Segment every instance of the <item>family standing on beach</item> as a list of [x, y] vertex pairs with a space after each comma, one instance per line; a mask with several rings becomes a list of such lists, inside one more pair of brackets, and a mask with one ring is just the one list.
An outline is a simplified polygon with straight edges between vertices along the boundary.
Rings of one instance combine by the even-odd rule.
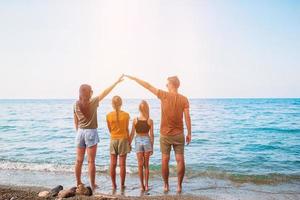
[[[156, 88], [144, 81], [132, 76], [126, 75], [122, 75], [114, 84], [105, 90], [99, 95], [92, 98], [93, 92], [91, 86], [84, 84], [80, 86], [79, 93], [79, 98], [74, 107], [74, 120], [77, 133], [76, 139], [77, 151], [75, 170], [77, 185], [82, 185], [81, 178], [81, 171], [85, 153], [87, 151], [88, 163], [88, 170], [91, 186], [93, 190], [97, 187], [95, 180], [95, 159], [99, 137], [97, 131], [98, 126], [97, 121], [97, 109], [99, 102], [105, 98], [113, 89], [118, 84], [126, 77], [136, 82], [155, 95], [160, 99], [161, 103], [160, 147], [162, 158], [161, 170], [164, 183], [164, 192], [169, 191], [169, 164], [171, 147], [173, 147], [177, 164], [177, 170], [178, 182], [177, 191], [179, 194], [182, 190], [182, 183], [185, 172], [184, 147], [185, 143], [189, 144], [191, 140], [191, 121], [189, 111], [189, 102], [186, 97], [178, 93], [178, 89], [180, 85], [178, 77], [174, 76], [168, 78], [167, 87], [168, 91], [164, 91]], [[149, 106], [147, 102], [143, 100], [139, 106], [140, 115], [134, 119], [132, 124], [131, 133], [129, 130], [130, 115], [121, 109], [122, 105], [122, 99], [118, 96], [114, 96], [112, 100], [113, 111], [106, 115], [107, 125], [111, 136], [110, 147], [110, 172], [113, 190], [117, 189], [116, 178], [116, 169], [118, 160], [119, 160], [121, 188], [125, 188], [126, 164], [126, 159], [127, 155], [131, 150], [131, 143], [135, 137], [135, 147], [138, 163], [138, 173], [140, 178], [141, 190], [146, 192], [149, 188], [148, 184], [149, 176], [149, 160], [153, 152], [154, 137], [153, 128], [153, 121], [149, 115]], [[185, 138], [183, 118], [185, 119], [187, 134]]]

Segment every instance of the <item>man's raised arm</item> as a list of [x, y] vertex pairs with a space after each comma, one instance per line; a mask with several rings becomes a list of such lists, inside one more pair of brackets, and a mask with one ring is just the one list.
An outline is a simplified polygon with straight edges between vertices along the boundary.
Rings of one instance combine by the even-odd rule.
[[158, 89], [153, 86], [149, 83], [145, 81], [129, 75], [124, 75], [130, 79], [135, 81], [146, 89], [153, 93], [153, 94], [157, 96], [158, 94]]

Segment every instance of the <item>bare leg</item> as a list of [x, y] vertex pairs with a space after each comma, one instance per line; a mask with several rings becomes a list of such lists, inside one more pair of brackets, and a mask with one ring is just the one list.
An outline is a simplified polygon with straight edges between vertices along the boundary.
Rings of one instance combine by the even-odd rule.
[[75, 173], [77, 184], [78, 185], [82, 184], [81, 177], [82, 165], [84, 160], [85, 150], [86, 150], [85, 148], [81, 148], [77, 147], [76, 163], [75, 164]]
[[169, 163], [170, 155], [168, 154], [162, 154], [162, 175], [164, 182], [164, 192], [168, 192], [169, 190], [169, 185], [168, 181], [169, 175]]
[[178, 181], [177, 192], [180, 193], [181, 193], [182, 189], [182, 184], [185, 172], [185, 167], [184, 154], [175, 154], [175, 156], [177, 164], [177, 171]]
[[150, 152], [145, 152], [144, 155], [144, 161], [145, 177], [145, 190], [148, 191], [149, 187], [148, 183], [149, 177], [149, 164]]
[[146, 190], [145, 189], [144, 182], [143, 172], [144, 174], [143, 170], [144, 160], [144, 154], [143, 152], [139, 152], [138, 154], [137, 152], [138, 166], [138, 171], [140, 180], [141, 190], [142, 191]]
[[110, 159], [110, 172], [112, 184], [113, 191], [114, 189], [115, 191], [117, 187], [116, 182], [116, 173], [117, 159], [117, 155], [113, 154], [111, 154]]
[[127, 154], [124, 155], [120, 156], [119, 157], [119, 161], [120, 171], [121, 187], [123, 189], [125, 188], [125, 184], [126, 170], [126, 162]]
[[95, 160], [97, 149], [97, 144], [95, 145], [87, 148], [88, 162], [88, 169], [90, 181], [91, 186], [93, 190], [96, 189], [97, 186], [95, 182], [95, 176], [96, 172], [95, 165]]

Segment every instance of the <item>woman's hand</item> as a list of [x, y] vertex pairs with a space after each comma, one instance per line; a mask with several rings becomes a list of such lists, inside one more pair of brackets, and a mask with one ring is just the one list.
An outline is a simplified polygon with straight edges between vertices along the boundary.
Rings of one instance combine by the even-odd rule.
[[124, 80], [124, 76], [126, 75], [122, 74], [118, 79], [116, 82], [117, 84], [123, 81]]

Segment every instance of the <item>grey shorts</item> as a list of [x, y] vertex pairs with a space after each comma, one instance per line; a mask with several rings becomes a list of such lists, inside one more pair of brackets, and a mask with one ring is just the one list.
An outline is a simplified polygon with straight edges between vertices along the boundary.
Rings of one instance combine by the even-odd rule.
[[148, 152], [152, 151], [152, 147], [151, 143], [150, 138], [149, 136], [136, 136], [135, 139], [135, 150], [137, 153], [142, 152]]
[[76, 146], [82, 148], [91, 147], [99, 143], [99, 137], [97, 131], [97, 129], [78, 129], [76, 137]]

